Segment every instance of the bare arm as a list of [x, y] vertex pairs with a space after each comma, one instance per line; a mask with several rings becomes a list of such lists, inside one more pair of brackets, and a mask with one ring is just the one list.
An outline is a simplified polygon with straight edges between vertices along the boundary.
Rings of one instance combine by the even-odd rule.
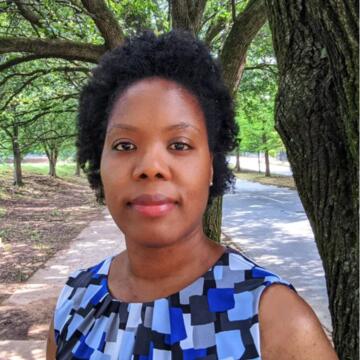
[[55, 360], [56, 358], [56, 349], [57, 349], [55, 340], [54, 327], [53, 320], [52, 320], [50, 325], [47, 342], [46, 356], [46, 360]]
[[260, 299], [259, 318], [262, 360], [311, 360], [315, 359], [320, 360], [339, 360], [316, 315], [309, 305], [298, 295], [295, 292], [283, 285], [278, 285], [274, 284], [265, 290]]

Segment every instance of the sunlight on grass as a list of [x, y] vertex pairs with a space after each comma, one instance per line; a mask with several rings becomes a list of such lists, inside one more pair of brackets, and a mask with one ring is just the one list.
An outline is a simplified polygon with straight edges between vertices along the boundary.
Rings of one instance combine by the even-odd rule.
[[256, 182], [266, 185], [272, 185], [281, 187], [285, 187], [296, 190], [296, 188], [293, 177], [289, 176], [275, 175], [270, 176], [272, 177], [267, 177], [262, 173], [255, 172], [249, 171], [243, 171], [239, 173], [238, 172], [234, 173], [237, 178], [244, 180]]
[[[49, 167], [48, 163], [23, 163], [22, 166], [23, 175], [48, 175], [49, 171]], [[57, 176], [62, 177], [70, 177], [74, 176], [75, 172], [76, 166], [75, 162], [58, 162], [56, 168]], [[13, 169], [13, 165], [11, 164], [0, 163], [0, 178], [5, 177], [12, 176]]]

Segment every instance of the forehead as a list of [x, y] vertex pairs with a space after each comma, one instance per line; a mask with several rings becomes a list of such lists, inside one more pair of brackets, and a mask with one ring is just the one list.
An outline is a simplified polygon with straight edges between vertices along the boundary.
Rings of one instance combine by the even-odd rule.
[[171, 123], [180, 121], [195, 122], [199, 125], [205, 126], [205, 120], [204, 115], [198, 100], [189, 90], [177, 82], [157, 77], [153, 77], [140, 80], [129, 86], [119, 97], [115, 102], [111, 111], [109, 123], [116, 122], [126, 119], [136, 122], [140, 122], [147, 119], [152, 119], [154, 125], [154, 117], [158, 121], [162, 122], [167, 121], [171, 126]]

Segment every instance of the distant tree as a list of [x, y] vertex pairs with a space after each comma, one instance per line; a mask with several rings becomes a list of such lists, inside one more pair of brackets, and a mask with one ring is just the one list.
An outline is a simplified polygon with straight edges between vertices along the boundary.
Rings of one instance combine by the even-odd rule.
[[237, 92], [237, 122], [239, 123], [241, 140], [239, 151], [246, 152], [263, 152], [265, 155], [265, 175], [270, 177], [270, 165], [269, 156], [274, 154], [283, 149], [285, 149], [280, 137], [274, 126], [274, 101], [277, 89], [277, 67], [272, 45], [271, 33], [267, 24], [260, 31], [257, 35], [249, 48], [245, 70], [240, 86]]
[[[88, 71], [86, 67], [62, 66], [55, 61], [47, 61], [47, 67], [34, 63], [27, 63], [18, 65], [15, 71], [5, 72], [0, 82], [0, 131], [4, 140], [2, 146], [3, 150], [11, 151], [14, 163], [14, 185], [23, 185], [21, 165], [22, 158], [29, 152], [39, 147], [41, 144], [49, 149], [49, 141], [55, 142], [54, 126], [56, 123], [63, 142], [66, 137], [62, 130], [73, 127], [77, 105], [77, 100], [79, 89], [77, 81], [82, 76], [85, 80]], [[50, 135], [49, 123], [49, 118], [56, 119], [51, 121], [52, 133]], [[74, 128], [71, 133], [72, 138], [75, 133]], [[66, 117], [61, 116], [66, 113]], [[58, 120], [62, 118], [62, 123]]]

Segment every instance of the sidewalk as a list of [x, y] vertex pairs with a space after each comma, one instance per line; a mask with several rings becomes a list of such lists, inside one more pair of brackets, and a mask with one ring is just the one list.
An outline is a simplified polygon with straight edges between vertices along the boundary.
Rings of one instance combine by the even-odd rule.
[[[57, 297], [69, 274], [77, 269], [90, 266], [115, 253], [118, 253], [125, 248], [124, 236], [113, 222], [106, 209], [104, 212], [104, 220], [91, 222], [70, 244], [69, 248], [61, 251], [57, 254], [45, 264], [44, 268], [40, 269], [10, 297], [0, 305], [1, 309], [12, 308], [22, 306], [29, 306], [33, 305], [37, 308], [43, 306], [49, 308], [54, 309]], [[0, 342], [0, 360], [45, 360], [45, 356], [46, 340], [4, 340]], [[46, 331], [51, 321], [49, 319], [49, 323], [44, 325], [46, 329], [34, 329], [33, 333]]]

